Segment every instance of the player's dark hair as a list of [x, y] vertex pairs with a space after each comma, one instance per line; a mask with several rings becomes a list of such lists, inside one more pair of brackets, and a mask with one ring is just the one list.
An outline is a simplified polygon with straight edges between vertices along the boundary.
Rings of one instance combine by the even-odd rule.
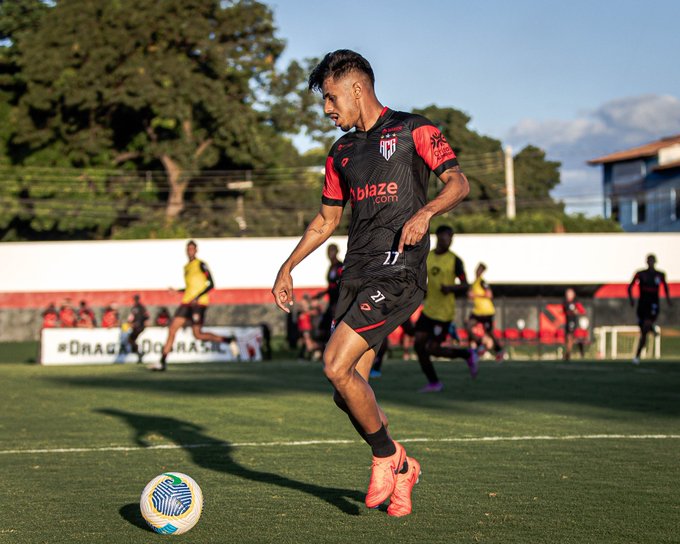
[[197, 247], [197, 245], [195, 241], [193, 240], [189, 240], [186, 245], [187, 245], [187, 247], [191, 245], [194, 245], [192, 246]]
[[435, 234], [437, 235], [442, 234], [446, 232], [450, 233], [453, 236], [454, 232], [453, 228], [449, 225], [441, 225], [436, 229]]
[[364, 57], [353, 51], [346, 49], [341, 49], [326, 54], [319, 64], [314, 68], [310, 74], [308, 82], [310, 91], [316, 90], [321, 91], [324, 81], [330, 77], [336, 80], [355, 70], [365, 74], [370, 80], [373, 86], [375, 83], [375, 76], [370, 64]]

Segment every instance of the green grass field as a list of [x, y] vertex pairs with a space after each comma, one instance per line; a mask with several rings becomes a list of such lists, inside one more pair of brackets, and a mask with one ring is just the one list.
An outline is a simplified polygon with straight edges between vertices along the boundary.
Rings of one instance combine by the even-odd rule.
[[[422, 464], [423, 474], [414, 491], [414, 514], [395, 520], [381, 510], [367, 510], [362, 504], [370, 466], [370, 452], [332, 402], [329, 387], [318, 364], [281, 359], [262, 363], [171, 366], [166, 374], [148, 372], [141, 366], [42, 367], [26, 362], [35, 357], [35, 346], [4, 346], [0, 371], [2, 410], [0, 414], [0, 542], [35, 543], [148, 543], [173, 538], [189, 543], [445, 543], [469, 542], [536, 543], [668, 543], [680, 540], [680, 363], [669, 361], [634, 366], [621, 362], [483, 362], [477, 381], [471, 381], [464, 363], [438, 363], [445, 391], [427, 396], [414, 392], [424, 381], [415, 362], [388, 361], [373, 388], [391, 420], [391, 431]], [[203, 517], [187, 535], [170, 537], [153, 534], [140, 518], [139, 493], [151, 478], [167, 470], [186, 472], [198, 481], [206, 498]]]

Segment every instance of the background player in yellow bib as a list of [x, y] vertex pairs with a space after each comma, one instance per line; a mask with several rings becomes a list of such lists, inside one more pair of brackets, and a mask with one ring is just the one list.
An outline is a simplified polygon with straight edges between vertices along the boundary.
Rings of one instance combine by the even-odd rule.
[[477, 376], [477, 355], [475, 350], [442, 346], [455, 315], [455, 293], [466, 293], [468, 286], [463, 261], [449, 249], [453, 239], [453, 229], [449, 226], [443, 225], [438, 227], [435, 234], [437, 238], [436, 247], [427, 255], [427, 289], [422, 312], [416, 324], [415, 348], [421, 368], [429, 383], [419, 391], [424, 393], [437, 392], [443, 390], [443, 384], [439, 379], [431, 360], [432, 355], [450, 358], [463, 358], [468, 364], [472, 378]]
[[184, 267], [185, 288], [176, 290], [171, 288], [172, 293], [178, 291], [183, 293], [182, 300], [169, 326], [168, 337], [162, 351], [160, 365], [152, 366], [152, 370], [166, 370], [166, 359], [172, 348], [177, 331], [184, 326], [187, 320], [191, 320], [194, 337], [198, 340], [210, 341], [218, 343], [229, 343], [233, 354], [238, 355], [238, 347], [233, 337], [223, 337], [202, 330], [206, 312], [209, 301], [208, 292], [214, 288], [214, 283], [210, 272], [206, 263], [196, 257], [197, 244], [191, 239], [186, 247], [188, 262]]
[[470, 347], [474, 349], [486, 349], [493, 350], [497, 361], [501, 361], [504, 356], [504, 351], [494, 334], [494, 329], [495, 307], [493, 301], [493, 294], [490, 288], [483, 278], [483, 275], [487, 268], [484, 263], [478, 263], [475, 274], [476, 278], [468, 292], [468, 298], [473, 302], [473, 308], [468, 320], [468, 329], [470, 341]]

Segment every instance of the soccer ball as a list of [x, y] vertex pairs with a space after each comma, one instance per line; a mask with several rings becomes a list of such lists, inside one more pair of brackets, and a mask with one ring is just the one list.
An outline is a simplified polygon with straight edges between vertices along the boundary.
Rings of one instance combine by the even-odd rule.
[[193, 479], [185, 474], [177, 472], [167, 472], [156, 477], [149, 482], [142, 492], [140, 500], [140, 507], [142, 515], [151, 528], [157, 533], [168, 534], [181, 534], [186, 532], [196, 525], [201, 515], [203, 504], [203, 498], [201, 489]]

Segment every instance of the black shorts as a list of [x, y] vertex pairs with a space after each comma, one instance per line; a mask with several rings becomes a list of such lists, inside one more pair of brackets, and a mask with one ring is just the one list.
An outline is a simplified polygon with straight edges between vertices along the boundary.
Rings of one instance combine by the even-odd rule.
[[144, 331], [145, 327], [144, 325], [139, 326], [133, 325], [130, 334], [128, 338], [128, 342], [132, 344], [133, 343], [135, 343], [140, 334]]
[[652, 301], [646, 301], [641, 299], [638, 303], [637, 310], [637, 314], [639, 322], [639, 326], [642, 327], [645, 322], [655, 322], [658, 316], [659, 312], [659, 306], [658, 302]]
[[470, 314], [470, 330], [477, 323], [482, 324], [484, 330], [488, 335], [493, 335], [494, 321], [495, 315], [478, 316], [480, 315]]
[[428, 338], [435, 341], [440, 344], [445, 341], [448, 333], [450, 322], [447, 322], [433, 319], [427, 316], [422, 312], [415, 326], [416, 332], [423, 332], [427, 333]]
[[176, 317], [184, 318], [191, 321], [194, 324], [201, 325], [204, 323], [207, 307], [203, 305], [193, 304], [181, 304], [177, 309], [174, 315]]
[[567, 319], [565, 325], [565, 333], [568, 334], [574, 334], [575, 331], [577, 327], [577, 320], [575, 319]]
[[352, 280], [344, 278], [341, 284], [340, 297], [337, 304], [334, 322], [334, 326], [341, 321], [345, 323], [366, 340], [370, 348], [376, 349], [390, 333], [407, 320], [418, 307], [424, 298], [424, 291], [418, 287], [414, 278], [404, 274], [403, 276]]

